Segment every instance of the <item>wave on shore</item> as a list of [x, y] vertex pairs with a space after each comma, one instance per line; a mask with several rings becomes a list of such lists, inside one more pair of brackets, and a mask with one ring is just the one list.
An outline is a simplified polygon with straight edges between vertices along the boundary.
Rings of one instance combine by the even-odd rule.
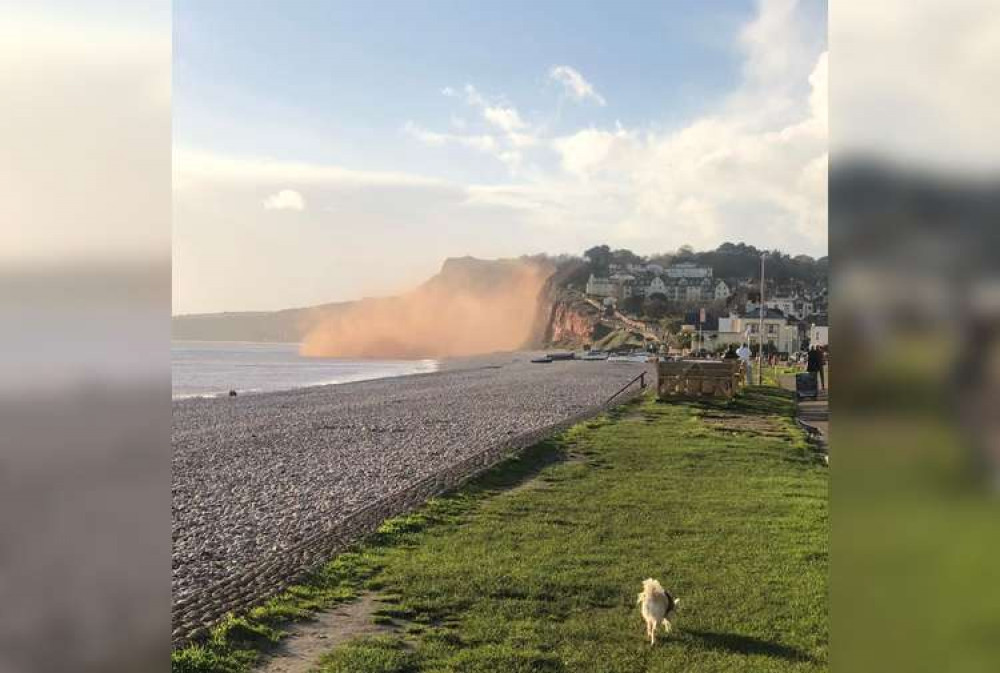
[[309, 358], [299, 355], [299, 344], [273, 344], [238, 342], [189, 342], [177, 341], [172, 344], [171, 362], [172, 378], [172, 396], [174, 400], [224, 397], [233, 389], [242, 395], [348, 383], [383, 378], [433, 372], [439, 369], [439, 361], [431, 359], [411, 360], [385, 360], [342, 358]]

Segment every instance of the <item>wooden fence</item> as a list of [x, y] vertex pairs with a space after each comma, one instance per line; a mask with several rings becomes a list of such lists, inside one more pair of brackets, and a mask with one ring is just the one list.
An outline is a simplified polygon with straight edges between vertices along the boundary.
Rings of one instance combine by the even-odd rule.
[[731, 399], [746, 383], [745, 369], [739, 360], [710, 361], [690, 360], [658, 362], [658, 373], [657, 390], [659, 399], [664, 400], [712, 397]]

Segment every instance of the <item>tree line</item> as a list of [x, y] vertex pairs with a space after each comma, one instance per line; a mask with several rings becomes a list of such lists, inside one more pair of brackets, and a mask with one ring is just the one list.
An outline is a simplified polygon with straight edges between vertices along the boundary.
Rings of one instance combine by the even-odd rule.
[[714, 250], [697, 252], [690, 246], [683, 246], [674, 252], [655, 254], [643, 257], [627, 249], [612, 249], [607, 245], [593, 246], [584, 252], [584, 257], [589, 263], [591, 271], [597, 275], [606, 275], [612, 264], [626, 265], [631, 264], [656, 264], [666, 267], [676, 263], [689, 262], [712, 268], [716, 278], [752, 278], [759, 274], [761, 254], [767, 252], [766, 268], [768, 277], [777, 280], [795, 280], [809, 283], [825, 280], [828, 272], [828, 257], [814, 258], [808, 255], [790, 255], [777, 250], [762, 250], [744, 243], [725, 242]]

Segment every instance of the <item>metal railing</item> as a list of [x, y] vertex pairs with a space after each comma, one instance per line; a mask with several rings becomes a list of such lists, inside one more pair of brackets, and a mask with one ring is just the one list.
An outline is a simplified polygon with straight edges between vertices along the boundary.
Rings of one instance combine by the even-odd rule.
[[604, 404], [608, 405], [621, 394], [624, 392], [637, 381], [641, 382], [639, 388], [640, 391], [646, 388], [645, 377], [647, 372], [644, 371], [631, 380], [609, 398]]

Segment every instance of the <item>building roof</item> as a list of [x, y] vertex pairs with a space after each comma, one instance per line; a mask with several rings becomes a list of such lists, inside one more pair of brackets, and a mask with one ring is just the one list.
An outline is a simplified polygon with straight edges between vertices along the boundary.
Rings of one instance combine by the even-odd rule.
[[[706, 311], [706, 321], [701, 324], [701, 328], [707, 331], [717, 331], [719, 328], [719, 316], [718, 316]], [[694, 325], [696, 329], [699, 325], [700, 312], [697, 311], [686, 312], [684, 318], [684, 324]]]
[[[764, 319], [786, 319], [785, 313], [779, 309], [771, 308], [766, 308], [764, 315]], [[760, 319], [760, 309], [755, 309], [744, 313], [740, 317], [744, 319]]]

